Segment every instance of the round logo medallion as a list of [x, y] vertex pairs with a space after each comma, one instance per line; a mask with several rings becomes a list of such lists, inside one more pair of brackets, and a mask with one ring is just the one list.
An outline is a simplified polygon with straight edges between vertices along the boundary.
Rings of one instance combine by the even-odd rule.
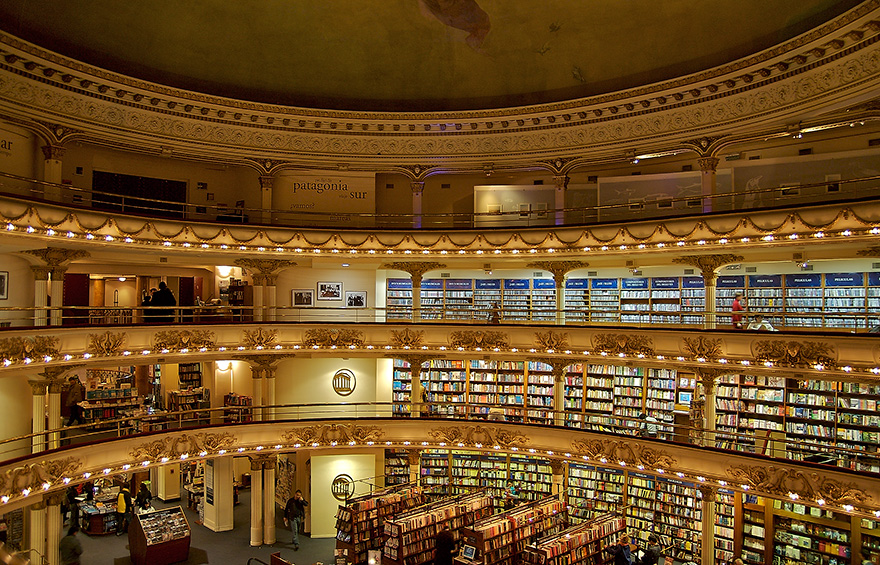
[[356, 380], [354, 373], [348, 369], [341, 369], [335, 373], [332, 382], [333, 389], [339, 396], [348, 396], [355, 390]]
[[342, 501], [345, 501], [353, 495], [354, 491], [354, 480], [347, 474], [338, 474], [333, 480], [331, 484], [331, 491], [335, 499]]

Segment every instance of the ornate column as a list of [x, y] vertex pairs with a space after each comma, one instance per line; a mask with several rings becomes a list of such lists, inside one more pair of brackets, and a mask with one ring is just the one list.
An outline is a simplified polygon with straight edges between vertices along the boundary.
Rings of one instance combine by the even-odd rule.
[[409, 482], [414, 482], [419, 480], [420, 476], [420, 456], [421, 450], [415, 449], [407, 450], [407, 458], [409, 466]]
[[708, 254], [706, 255], [691, 255], [673, 258], [673, 263], [690, 265], [700, 269], [705, 284], [705, 304], [704, 329], [714, 329], [716, 325], [716, 282], [718, 269], [726, 264], [741, 262], [745, 258], [741, 255], [729, 254]]
[[254, 305], [255, 321], [275, 321], [276, 317], [275, 309], [276, 305], [276, 286], [277, 278], [281, 271], [287, 268], [296, 266], [296, 262], [285, 260], [261, 259], [239, 259], [233, 262], [252, 276], [254, 283]]
[[[63, 378], [58, 377], [49, 381], [48, 411], [48, 421], [47, 425], [49, 430], [59, 430], [62, 424], [61, 419], [61, 409], [60, 405], [62, 388], [64, 384]], [[49, 434], [47, 449], [54, 449], [60, 446], [60, 431], [54, 431]]]
[[423, 388], [421, 382], [421, 372], [422, 364], [431, 358], [426, 355], [410, 355], [408, 356], [400, 356], [399, 358], [409, 363], [411, 372], [411, 417], [418, 417], [422, 415], [427, 415], [429, 408], [421, 402]]
[[251, 507], [250, 518], [251, 522], [250, 527], [250, 545], [254, 547], [262, 545], [263, 541], [263, 515], [262, 506], [263, 500], [262, 483], [263, 473], [262, 475], [263, 463], [262, 458], [255, 458], [249, 457], [251, 473]]
[[276, 542], [275, 511], [276, 513], [275, 492], [275, 477], [276, 461], [277, 457], [271, 456], [263, 459], [263, 543], [270, 546]]
[[704, 403], [702, 429], [703, 447], [715, 447], [716, 413], [716, 387], [718, 379], [722, 374], [719, 370], [706, 369], [704, 370], [697, 370], [696, 375], [702, 387]]
[[50, 296], [53, 297], [52, 308], [50, 311], [50, 325], [55, 326], [60, 326], [62, 322], [63, 289], [64, 276], [67, 270], [67, 266], [54, 266], [51, 271]]
[[263, 420], [274, 421], [276, 417], [276, 411], [274, 407], [276, 403], [276, 379], [277, 367], [269, 366], [264, 369], [264, 374], [266, 381], [266, 400], [265, 404], [269, 407], [264, 409]]
[[271, 210], [272, 211], [273, 196], [274, 176], [269, 174], [259, 176], [261, 200], [261, 216], [260, 221], [264, 224], [272, 224]]
[[[32, 434], [42, 434], [46, 429], [46, 406], [48, 383], [42, 380], [30, 380], [29, 384], [32, 390]], [[46, 449], [46, 439], [44, 435], [34, 435], [32, 439], [32, 453], [36, 453]]]
[[540, 362], [551, 366], [551, 372], [554, 381], [553, 392], [554, 403], [553, 408], [554, 412], [553, 417], [553, 424], [560, 427], [565, 425], [564, 402], [564, 385], [565, 369], [571, 364], [578, 361], [566, 358], [561, 359], [555, 358], [530, 358], [530, 360]]
[[34, 305], [34, 326], [44, 326], [48, 325], [48, 312], [46, 309], [48, 305], [48, 285], [50, 269], [43, 266], [30, 266], [35, 278]]
[[566, 494], [565, 481], [565, 471], [567, 467], [565, 462], [558, 460], [550, 460], [550, 465], [552, 472], [552, 490], [551, 495], [559, 497], [563, 500], [564, 504], [568, 502], [563, 498]]
[[61, 512], [61, 508], [62, 500], [65, 495], [64, 491], [59, 491], [52, 494], [47, 497], [46, 521], [46, 557], [50, 565], [61, 564], [60, 558], [59, 545], [61, 538], [63, 519]]
[[251, 364], [252, 378], [253, 415], [253, 421], [261, 421], [262, 419], [263, 406], [262, 391], [264, 369], [262, 365], [255, 365]]
[[549, 271], [553, 276], [556, 289], [556, 324], [561, 325], [565, 325], [565, 286], [566, 274], [574, 270], [589, 267], [588, 263], [580, 261], [539, 261], [528, 263], [526, 267]]
[[422, 319], [420, 297], [421, 285], [424, 274], [430, 271], [445, 268], [445, 264], [434, 262], [394, 262], [384, 264], [379, 268], [404, 271], [410, 274], [412, 281], [412, 295], [413, 321], [419, 321]]
[[422, 181], [413, 181], [409, 184], [412, 191], [412, 217], [413, 221], [412, 226], [414, 228], [422, 228], [423, 201], [422, 197], [425, 183]]
[[35, 307], [38, 311], [35, 321], [35, 325], [45, 325], [45, 314], [39, 315], [39, 309], [47, 306], [45, 283], [40, 281], [46, 281], [51, 273], [51, 294], [53, 298], [51, 318], [52, 325], [61, 325], [61, 308], [63, 304], [63, 283], [64, 275], [70, 263], [78, 259], [89, 257], [89, 253], [85, 251], [50, 247], [43, 249], [27, 250], [23, 252], [28, 260], [35, 263], [31, 268], [35, 275]]
[[720, 161], [717, 157], [707, 156], [697, 158], [701, 173], [701, 193], [704, 197], [702, 201], [703, 202], [702, 213], [710, 213], [717, 207], [714, 201], [714, 197], [717, 193], [717, 167]]
[[702, 528], [701, 547], [701, 563], [706, 564], [711, 564], [715, 563], [714, 557], [714, 529], [716, 509], [715, 504], [716, 488], [708, 485], [701, 484], [698, 487], [702, 495], [701, 503], [702, 507], [702, 519], [701, 524]]
[[58, 186], [48, 186], [44, 187], [44, 197], [48, 200], [57, 202], [61, 201], [62, 165], [62, 161], [65, 151], [65, 146], [51, 144], [40, 147], [43, 153], [44, 159], [43, 180]]
[[28, 528], [28, 546], [24, 549], [34, 549], [41, 555], [46, 555], [46, 547], [47, 541], [46, 537], [47, 527], [46, 521], [47, 517], [45, 500], [42, 500], [30, 506], [28, 514], [29, 521]]
[[554, 175], [555, 193], [555, 225], [565, 225], [565, 194], [570, 178], [564, 174]]

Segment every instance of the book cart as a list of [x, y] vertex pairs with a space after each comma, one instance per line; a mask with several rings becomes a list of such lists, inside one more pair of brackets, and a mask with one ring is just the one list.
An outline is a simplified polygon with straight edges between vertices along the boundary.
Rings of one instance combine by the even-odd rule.
[[384, 529], [384, 521], [388, 517], [424, 504], [426, 499], [422, 489], [414, 482], [390, 487], [362, 496], [350, 499], [345, 506], [339, 505], [336, 526], [337, 530], [336, 543], [337, 555], [345, 555], [346, 563], [365, 564], [368, 560], [368, 551], [382, 548], [385, 540]]
[[610, 554], [604, 553], [604, 548], [615, 543], [617, 535], [622, 534], [626, 528], [624, 516], [617, 514], [604, 514], [549, 536], [540, 539], [535, 543], [526, 547], [520, 557], [523, 564], [532, 565], [598, 565], [612, 562]]
[[165, 509], [157, 510], [143, 514], [135, 515], [129, 530], [129, 537], [130, 555], [133, 565], [166, 565], [188, 560], [191, 537], [190, 528], [183, 511], [180, 506]]
[[481, 493], [443, 500], [410, 510], [384, 522], [384, 533], [387, 538], [384, 548], [382, 561], [383, 565], [415, 565], [429, 562], [434, 560], [435, 535], [447, 524], [456, 537], [462, 528], [470, 526], [481, 519], [490, 515], [493, 509], [492, 498]]
[[456, 563], [463, 565], [478, 563], [482, 565], [498, 565], [515, 563], [529, 541], [564, 528], [565, 506], [558, 497], [547, 497], [540, 500], [525, 504], [481, 520], [468, 527], [462, 529], [460, 537], [462, 547], [471, 547], [473, 556], [469, 558], [465, 555], [456, 558]]

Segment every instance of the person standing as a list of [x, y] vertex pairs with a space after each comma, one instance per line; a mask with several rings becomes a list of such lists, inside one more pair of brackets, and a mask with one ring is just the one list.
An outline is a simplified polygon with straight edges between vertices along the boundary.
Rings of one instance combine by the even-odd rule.
[[68, 391], [65, 404], [70, 410], [69, 420], [65, 425], [72, 426], [76, 424], [84, 424], [83, 411], [80, 405], [85, 399], [85, 388], [77, 376], [72, 376], [69, 378], [70, 388]]
[[435, 535], [435, 565], [452, 565], [456, 542], [454, 536], [447, 523], [444, 523], [443, 528]]
[[650, 416], [643, 412], [639, 414], [639, 419], [641, 420], [639, 436], [647, 438], [657, 438], [659, 430], [658, 422], [654, 417]]
[[148, 488], [146, 484], [142, 482], [140, 485], [138, 493], [136, 497], [136, 505], [138, 509], [142, 512], [149, 510], [151, 506], [152, 495]]
[[305, 508], [309, 503], [303, 498], [302, 491], [297, 489], [294, 494], [293, 498], [289, 499], [286, 504], [284, 512], [284, 524], [290, 528], [292, 535], [292, 543], [296, 552], [299, 548], [299, 542], [298, 537], [300, 526], [304, 520], [305, 516]]
[[80, 557], [83, 552], [82, 546], [76, 534], [79, 530], [78, 524], [72, 524], [68, 530], [67, 535], [62, 538], [59, 544], [60, 559], [62, 565], [81, 565]]
[[[157, 292], [153, 294], [150, 302], [151, 306], [168, 306], [173, 307], [177, 305], [176, 300], [172, 292], [165, 282], [163, 281], [159, 283]], [[174, 323], [174, 310], [168, 310], [164, 309], [155, 311], [157, 316], [156, 320], [162, 323]]]
[[490, 308], [489, 319], [489, 323], [493, 325], [500, 324], [501, 316], [501, 310], [497, 302], [493, 302]]
[[732, 305], [732, 324], [735, 329], [743, 329], [743, 321], [744, 317], [742, 313], [745, 311], [745, 307], [742, 293], [736, 292]]
[[644, 554], [639, 565], [658, 565], [662, 554], [662, 549], [660, 545], [658, 536], [654, 534], [650, 534], [648, 538], [648, 544]]
[[128, 532], [128, 527], [132, 516], [133, 508], [130, 492], [127, 486], [123, 486], [120, 490], [117, 500], [117, 529], [116, 536], [121, 535]]
[[605, 550], [614, 556], [613, 565], [633, 565], [633, 553], [635, 546], [631, 543], [629, 535], [622, 535], [619, 540], [618, 543], [607, 547]]

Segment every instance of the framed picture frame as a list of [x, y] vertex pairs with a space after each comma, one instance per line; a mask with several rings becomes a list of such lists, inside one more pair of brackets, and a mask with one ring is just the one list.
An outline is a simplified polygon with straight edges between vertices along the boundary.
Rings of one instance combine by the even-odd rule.
[[4, 300], [8, 299], [8, 279], [9, 275], [8, 271], [0, 271], [0, 300]]
[[314, 291], [311, 289], [293, 289], [291, 292], [291, 305], [294, 307], [310, 307], [314, 305]]
[[342, 300], [343, 296], [343, 287], [342, 282], [317, 282], [317, 300]]
[[347, 291], [345, 294], [345, 304], [347, 308], [366, 308], [367, 292], [365, 291]]

